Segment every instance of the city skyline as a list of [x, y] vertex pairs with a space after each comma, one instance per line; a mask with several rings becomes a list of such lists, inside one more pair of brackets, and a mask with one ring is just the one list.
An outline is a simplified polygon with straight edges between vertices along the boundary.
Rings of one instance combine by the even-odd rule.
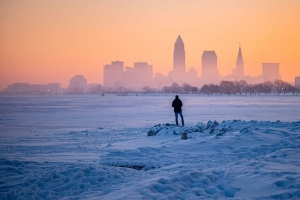
[[76, 74], [83, 74], [90, 83], [103, 83], [103, 66], [114, 60], [123, 60], [125, 67], [140, 60], [152, 64], [154, 73], [162, 72], [165, 76], [173, 69], [173, 55], [174, 41], [179, 34], [183, 38], [185, 46], [185, 67], [186, 71], [193, 67], [201, 78], [201, 58], [204, 50], [215, 50], [218, 57], [218, 69], [221, 76], [229, 75], [236, 66], [238, 45], [242, 46], [244, 66], [244, 74], [250, 76], [257, 76], [262, 74], [262, 63], [271, 62], [280, 63], [280, 74], [283, 81], [294, 82], [294, 78], [300, 75], [300, 64], [299, 57], [300, 41], [298, 37], [300, 29], [297, 25], [300, 21], [298, 11], [300, 7], [300, 2], [295, 0], [283, 1], [227, 1], [220, 3], [216, 1], [189, 1], [189, 3], [177, 1], [151, 2], [134, 0], [126, 3], [121, 1], [64, 1], [42, 2], [29, 0], [25, 2], [9, 1], [2, 1], [0, 7], [1, 11], [0, 56], [0, 87], [17, 82], [43, 83], [58, 82], [65, 88], [68, 84], [68, 80]]
[[[174, 45], [173, 62], [173, 69], [166, 76], [159, 72], [153, 74], [153, 66], [148, 64], [147, 62], [135, 62], [133, 67], [124, 66], [124, 62], [117, 60], [103, 66], [103, 86], [110, 88], [115, 88], [122, 87], [134, 89], [142, 89], [142, 87], [152, 87], [156, 89], [160, 89], [164, 86], [167, 86], [173, 83], [185, 84], [192, 84], [190, 85], [201, 87], [206, 84], [218, 84], [221, 80], [240, 81], [242, 80], [254, 84], [268, 81], [281, 80], [279, 63], [262, 63], [262, 74], [253, 77], [244, 75], [244, 64], [241, 47], [238, 48], [238, 54], [236, 62], [236, 67], [232, 69], [232, 73], [225, 76], [220, 76], [218, 66], [217, 56], [214, 50], [203, 51], [202, 58], [202, 63], [200, 71], [203, 76], [199, 77], [197, 72], [192, 66], [187, 72], [185, 65], [185, 57], [184, 42], [179, 34]], [[71, 80], [75, 77], [79, 77], [85, 79], [84, 89], [87, 87], [87, 81], [83, 75], [75, 75]], [[157, 76], [159, 76], [158, 80], [163, 80], [164, 84], [157, 88]], [[22, 84], [27, 85], [30, 83], [18, 82], [13, 84], [14, 85]], [[90, 85], [96, 85], [99, 83], [90, 83]], [[46, 83], [49, 85], [58, 83]], [[295, 85], [298, 84], [296, 80], [295, 76]], [[72, 87], [70, 82], [68, 88]], [[6, 85], [11, 87], [12, 85]]]
[[246, 83], [255, 84], [271, 81], [281, 80], [280, 69], [280, 63], [262, 63], [262, 74], [255, 76], [244, 76], [244, 64], [241, 47], [239, 45], [236, 62], [236, 66], [232, 71], [232, 73], [226, 76], [221, 76], [218, 69], [218, 57], [215, 50], [203, 51], [202, 58], [202, 64], [200, 70], [202, 75], [200, 78], [197, 72], [193, 67], [188, 71], [186, 71], [185, 62], [185, 47], [184, 42], [180, 35], [179, 35], [175, 41], [173, 55], [173, 70], [169, 71], [168, 75], [165, 76], [160, 72], [153, 74], [153, 66], [148, 64], [147, 62], [135, 62], [133, 67], [124, 67], [124, 61], [112, 61], [111, 64], [106, 64], [103, 68], [103, 79], [104, 81], [103, 86], [107, 89], [112, 89], [123, 88], [136, 90], [140, 90], [144, 87], [160, 90], [165, 86], [169, 86], [175, 83], [180, 85], [187, 84], [197, 87], [201, 87], [207, 84], [218, 84], [222, 81], [246, 81]]

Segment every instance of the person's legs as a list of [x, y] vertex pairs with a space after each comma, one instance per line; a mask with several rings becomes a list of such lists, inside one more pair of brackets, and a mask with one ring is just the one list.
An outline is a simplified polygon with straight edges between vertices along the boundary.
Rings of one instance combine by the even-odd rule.
[[178, 127], [178, 114], [179, 113], [175, 112], [175, 118], [176, 124]]
[[182, 124], [184, 127], [184, 119], [182, 113], [183, 112], [178, 113], [180, 114]]

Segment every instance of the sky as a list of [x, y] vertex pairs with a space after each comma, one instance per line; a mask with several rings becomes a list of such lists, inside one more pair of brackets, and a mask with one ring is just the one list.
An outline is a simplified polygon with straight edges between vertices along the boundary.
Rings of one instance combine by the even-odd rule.
[[89, 83], [103, 83], [103, 66], [117, 60], [123, 61], [125, 66], [133, 67], [134, 62], [143, 61], [153, 65], [154, 73], [160, 72], [166, 75], [172, 70], [174, 45], [179, 34], [185, 43], [186, 63], [187, 71], [193, 66], [198, 72], [201, 77], [201, 57], [204, 50], [215, 50], [218, 58], [218, 70], [222, 76], [230, 75], [235, 66], [239, 45], [241, 45], [245, 66], [245, 75], [256, 76], [262, 74], [262, 63], [267, 62], [280, 63], [280, 73], [282, 80], [294, 83], [295, 76], [300, 76], [300, 0], [174, 0], [53, 0], [49, 1], [33, 0], [0, 0], [0, 89], [17, 82], [25, 82], [34, 84], [61, 83], [61, 87], [67, 87], [71, 78], [78, 74], [83, 74]]

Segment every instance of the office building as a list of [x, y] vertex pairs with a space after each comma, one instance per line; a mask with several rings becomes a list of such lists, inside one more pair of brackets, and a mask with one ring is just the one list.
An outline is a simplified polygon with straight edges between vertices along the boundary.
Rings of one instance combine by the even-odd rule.
[[121, 86], [122, 77], [123, 73], [123, 69], [124, 67], [123, 62], [118, 61], [114, 61], [113, 63], [112, 61], [110, 65], [105, 65], [103, 68], [103, 82], [104, 87], [117, 88]]
[[280, 80], [281, 78], [279, 72], [279, 63], [262, 63], [262, 72], [263, 80], [264, 82], [268, 81], [272, 81], [271, 82], [276, 80]]
[[134, 65], [134, 71], [136, 75], [136, 85], [139, 89], [140, 88], [147, 86], [152, 86], [153, 78], [153, 66], [148, 64], [147, 62], [135, 62]]
[[75, 94], [80, 94], [85, 93], [85, 92], [87, 88], [87, 82], [86, 78], [82, 75], [75, 75], [70, 81], [69, 87], [67, 89], [68, 93]]
[[296, 88], [300, 88], [300, 76], [296, 77], [295, 78], [295, 86]]
[[203, 84], [216, 83], [218, 83], [219, 79], [219, 73], [217, 67], [217, 56], [215, 52], [216, 51], [204, 51], [202, 55], [202, 80]]

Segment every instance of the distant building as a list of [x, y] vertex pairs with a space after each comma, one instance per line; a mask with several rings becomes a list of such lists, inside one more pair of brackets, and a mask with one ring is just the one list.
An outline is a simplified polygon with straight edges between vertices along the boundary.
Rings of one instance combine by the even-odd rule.
[[261, 83], [265, 82], [263, 80], [263, 76], [261, 75], [257, 76], [244, 76], [243, 80], [247, 82], [249, 84], [254, 84]]
[[4, 89], [3, 93], [6, 94], [17, 94], [36, 95], [56, 95], [60, 94], [62, 89], [61, 88], [59, 83], [40, 84], [19, 83], [18, 83], [14, 83], [16, 84], [9, 85]]
[[198, 84], [198, 74], [196, 70], [192, 67], [190, 69], [186, 74], [188, 78], [188, 79], [187, 83], [190, 84], [194, 85]]
[[185, 83], [187, 79], [186, 76], [185, 57], [185, 52], [184, 45], [183, 41], [180, 35], [179, 35], [175, 42], [173, 56], [173, 70], [168, 73], [168, 75], [167, 79], [169, 79], [173, 84], [174, 82], [180, 84]]
[[103, 68], [103, 73], [104, 85], [105, 87], [109, 87], [116, 88], [121, 86], [123, 84], [121, 84], [123, 72], [123, 68], [124, 68], [123, 62], [118, 61], [114, 61], [116, 62], [113, 62], [109, 65], [105, 65]]
[[215, 52], [216, 51], [204, 51], [202, 55], [202, 81], [204, 84], [213, 83], [218, 83], [219, 81], [219, 74], [217, 66], [217, 56]]
[[134, 71], [136, 75], [136, 84], [139, 89], [146, 86], [152, 86], [153, 78], [153, 66], [148, 64], [147, 62], [135, 62], [134, 65]]
[[155, 73], [154, 77], [153, 86], [158, 89], [160, 89], [164, 86], [166, 85], [165, 80], [165, 76], [161, 73]]
[[279, 74], [279, 63], [262, 63], [262, 71], [263, 73], [262, 74], [264, 83], [266, 81], [271, 81], [271, 82], [276, 80], [280, 80], [281, 78]]
[[125, 71], [123, 72], [122, 81], [122, 86], [126, 88], [135, 89], [137, 86], [137, 78], [134, 68], [129, 67], [125, 67]]
[[67, 89], [67, 93], [74, 94], [81, 94], [86, 92], [87, 86], [87, 81], [83, 75], [75, 75], [70, 81], [70, 83]]
[[102, 92], [102, 85], [100, 84], [95, 83], [87, 85], [87, 93], [90, 94], [101, 94]]
[[185, 53], [184, 44], [182, 39], [179, 34], [174, 46], [173, 61], [173, 72], [177, 75], [181, 75], [185, 73], [186, 72], [185, 63]]
[[296, 77], [295, 78], [295, 87], [300, 88], [300, 76]]
[[[8, 85], [6, 89], [5, 88], [5, 92], [9, 93], [10, 94], [29, 94], [31, 91], [30, 84], [28, 83], [15, 83], [11, 85]], [[35, 91], [39, 93], [42, 91]]]
[[238, 81], [241, 80], [243, 80], [244, 76], [244, 63], [241, 50], [241, 47], [239, 47], [239, 50], [237, 59], [236, 64], [236, 68], [235, 72], [236, 78]]
[[123, 62], [118, 61], [114, 61], [116, 62], [113, 62], [109, 65], [105, 65], [104, 68], [103, 79], [105, 89], [131, 89], [135, 90], [138, 89], [138, 90], [146, 86], [147, 86], [151, 87], [153, 83], [153, 66], [148, 64], [147, 62], [138, 62], [134, 63], [134, 67], [133, 68], [129, 67], [125, 67], [125, 71], [123, 71], [124, 66]]

